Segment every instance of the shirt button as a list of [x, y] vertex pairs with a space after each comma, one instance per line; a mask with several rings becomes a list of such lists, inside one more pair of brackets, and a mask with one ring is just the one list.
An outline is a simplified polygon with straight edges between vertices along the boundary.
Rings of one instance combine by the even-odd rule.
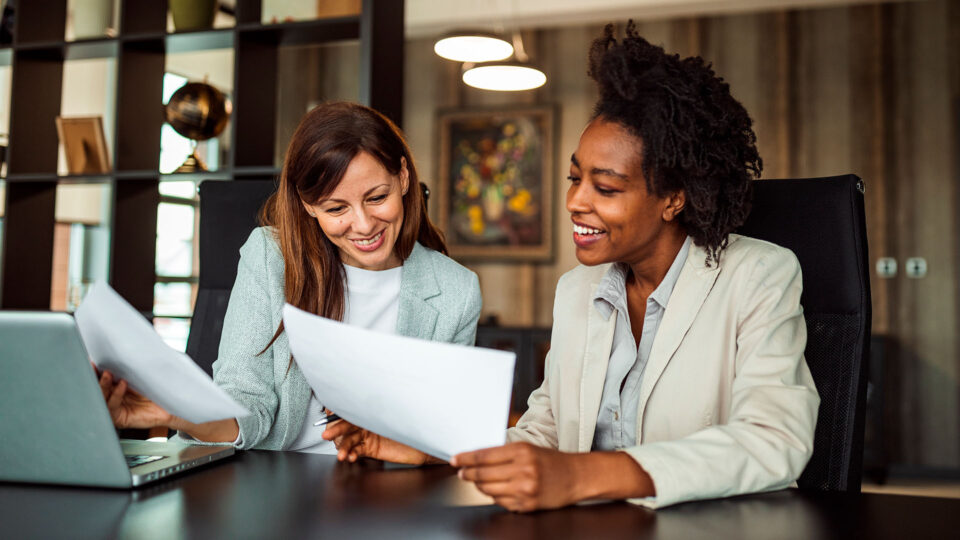
[[615, 420], [619, 420], [619, 412], [615, 410], [614, 415]]

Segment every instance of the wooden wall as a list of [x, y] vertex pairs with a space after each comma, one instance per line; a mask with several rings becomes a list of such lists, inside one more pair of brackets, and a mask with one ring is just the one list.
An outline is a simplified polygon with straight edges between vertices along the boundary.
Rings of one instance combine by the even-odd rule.
[[[648, 39], [682, 55], [700, 54], [713, 64], [754, 117], [766, 178], [822, 176], [853, 172], [865, 179], [871, 265], [882, 256], [896, 257], [902, 271], [893, 279], [872, 278], [874, 333], [893, 337], [899, 352], [889, 361], [888, 382], [896, 397], [889, 428], [895, 439], [892, 461], [931, 466], [960, 467], [960, 305], [957, 294], [960, 260], [958, 214], [960, 199], [957, 170], [960, 80], [960, 1], [925, 1], [675, 20], [641, 21], [639, 30]], [[524, 32], [528, 52], [544, 66], [550, 81], [540, 90], [515, 94], [475, 91], [459, 82], [459, 65], [438, 58], [432, 51], [433, 39], [414, 40], [407, 44], [404, 125], [424, 181], [435, 186], [437, 153], [436, 112], [442, 108], [468, 108], [518, 103], [554, 103], [559, 111], [556, 155], [555, 226], [557, 240], [554, 261], [547, 264], [469, 263], [480, 276], [486, 315], [495, 315], [502, 324], [551, 325], [554, 288], [558, 278], [576, 264], [564, 199], [569, 159], [597, 95], [586, 74], [586, 51], [591, 40], [600, 34], [600, 25]], [[909, 279], [903, 273], [906, 257], [926, 257], [930, 271], [925, 279]]]

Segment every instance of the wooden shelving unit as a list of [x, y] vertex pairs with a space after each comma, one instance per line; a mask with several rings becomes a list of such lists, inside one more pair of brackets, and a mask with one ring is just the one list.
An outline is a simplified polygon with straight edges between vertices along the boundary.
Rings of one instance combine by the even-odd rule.
[[[119, 36], [64, 42], [67, 0], [32, 0], [18, 3], [13, 46], [0, 47], [0, 64], [12, 65], [9, 140], [6, 187], [0, 309], [49, 309], [51, 284], [56, 187], [59, 183], [110, 182], [113, 194], [110, 277], [111, 285], [140, 311], [152, 313], [154, 297], [156, 228], [160, 181], [203, 178], [234, 180], [273, 178], [278, 172], [273, 161], [277, 126], [277, 62], [279, 47], [360, 40], [360, 100], [402, 124], [404, 2], [400, 0], [364, 0], [360, 16], [261, 25], [261, 0], [236, 0], [236, 27], [192, 32], [166, 33], [167, 1], [121, 0]], [[158, 171], [160, 149], [162, 90], [166, 54], [233, 47], [235, 52], [231, 142], [228, 162], [217, 171], [186, 175], [161, 175]], [[54, 119], [60, 112], [64, 61], [93, 58], [115, 58], [117, 62], [113, 173], [91, 176], [57, 176], [58, 140]]]

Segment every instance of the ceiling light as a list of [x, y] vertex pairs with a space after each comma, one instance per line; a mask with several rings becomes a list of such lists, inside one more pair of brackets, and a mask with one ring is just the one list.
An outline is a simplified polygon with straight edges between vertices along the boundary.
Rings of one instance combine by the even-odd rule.
[[465, 31], [452, 34], [436, 42], [434, 48], [436, 54], [446, 59], [463, 62], [485, 62], [505, 59], [512, 55], [514, 51], [513, 45], [494, 34], [486, 32], [470, 31]]
[[533, 89], [542, 86], [546, 81], [546, 75], [541, 71], [529, 65], [515, 62], [509, 63], [500, 63], [475, 66], [463, 72], [462, 79], [467, 85], [481, 89], [503, 91], [516, 91]]

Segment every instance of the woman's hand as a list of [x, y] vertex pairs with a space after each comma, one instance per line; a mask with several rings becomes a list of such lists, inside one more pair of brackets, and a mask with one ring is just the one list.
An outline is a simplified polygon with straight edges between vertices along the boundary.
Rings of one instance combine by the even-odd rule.
[[116, 381], [112, 373], [106, 370], [101, 373], [95, 365], [91, 363], [99, 379], [99, 384], [114, 424], [117, 428], [147, 428], [162, 427], [185, 432], [197, 440], [209, 442], [230, 442], [237, 439], [239, 432], [239, 424], [235, 418], [213, 421], [201, 424], [194, 424], [169, 413], [151, 400], [129, 388], [125, 380]]
[[[141, 428], [168, 427], [173, 421], [173, 416], [158, 405], [135, 391], [129, 388], [125, 380], [116, 381], [112, 373], [105, 370], [99, 374], [99, 384], [114, 424], [117, 428]], [[94, 371], [99, 372], [94, 364]]]
[[511, 511], [522, 512], [563, 507], [583, 500], [601, 498], [616, 499], [654, 495], [653, 483], [649, 476], [630, 456], [622, 452], [566, 453], [521, 442], [455, 455], [450, 464], [461, 469], [458, 474], [461, 479], [475, 482], [480, 491], [494, 498], [496, 503]]
[[504, 446], [457, 454], [451, 461], [451, 465], [460, 468], [458, 474], [461, 479], [474, 482], [480, 491], [492, 497], [497, 504], [514, 512], [528, 512], [539, 509], [558, 508], [577, 502], [574, 491], [573, 465], [572, 461], [577, 455], [539, 447], [526, 443], [511, 443]]
[[359, 457], [367, 457], [397, 463], [420, 465], [430, 463], [442, 463], [442, 461], [420, 451], [369, 431], [358, 427], [342, 419], [328, 424], [322, 435], [323, 438], [334, 442], [338, 450], [337, 456], [339, 461], [355, 462]]

